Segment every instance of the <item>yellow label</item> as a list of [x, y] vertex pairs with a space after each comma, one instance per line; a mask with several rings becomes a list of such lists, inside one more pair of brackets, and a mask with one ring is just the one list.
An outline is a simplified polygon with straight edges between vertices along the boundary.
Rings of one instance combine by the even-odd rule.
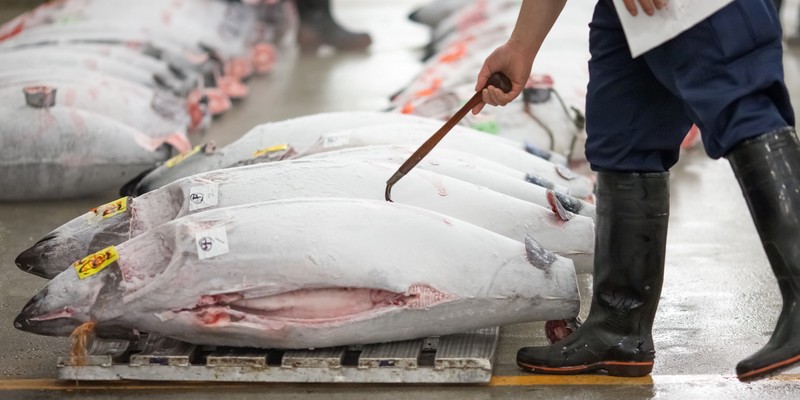
[[104, 249], [73, 263], [73, 265], [77, 272], [80, 280], [96, 274], [118, 259], [118, 254], [115, 246], [111, 246]]
[[94, 216], [91, 216], [90, 220], [97, 221], [98, 216], [101, 219], [109, 218], [122, 213], [127, 210], [127, 205], [128, 197], [124, 197], [119, 199], [92, 209], [90, 211], [94, 213]]
[[168, 168], [171, 168], [180, 163], [191, 156], [199, 152], [202, 146], [195, 146], [190, 152], [179, 154], [166, 161], [164, 165]]
[[267, 154], [279, 151], [287, 150], [289, 146], [288, 144], [282, 144], [274, 146], [268, 147], [258, 150], [254, 152], [252, 158], [255, 158], [263, 156]]

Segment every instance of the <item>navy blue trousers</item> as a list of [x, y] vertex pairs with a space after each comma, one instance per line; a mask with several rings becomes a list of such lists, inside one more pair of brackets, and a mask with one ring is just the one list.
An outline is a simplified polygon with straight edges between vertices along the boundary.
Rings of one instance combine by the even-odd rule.
[[[783, 75], [781, 28], [772, 0], [738, 0], [671, 40], [639, 57], [632, 59], [619, 19], [611, 0], [599, 0], [590, 27], [590, 79], [588, 87], [586, 116], [587, 130], [586, 156], [594, 171], [660, 172], [669, 170], [678, 160], [681, 142], [693, 123], [699, 127], [707, 154], [713, 158], [723, 157], [742, 141], [785, 126], [794, 126], [794, 115]], [[648, 18], [641, 12], [639, 18]]]

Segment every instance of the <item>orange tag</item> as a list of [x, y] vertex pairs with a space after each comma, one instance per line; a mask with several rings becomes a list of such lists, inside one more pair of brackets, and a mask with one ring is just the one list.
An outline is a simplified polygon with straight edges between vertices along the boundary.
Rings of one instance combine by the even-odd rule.
[[118, 259], [118, 254], [115, 246], [111, 246], [92, 254], [72, 264], [77, 271], [79, 279], [83, 279], [96, 274]]

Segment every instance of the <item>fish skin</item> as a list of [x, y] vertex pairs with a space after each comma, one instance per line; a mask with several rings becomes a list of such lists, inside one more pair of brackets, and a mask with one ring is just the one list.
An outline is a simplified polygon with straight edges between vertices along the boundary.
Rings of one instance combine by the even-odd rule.
[[[252, 160], [254, 151], [281, 144], [287, 144], [299, 152], [309, 154], [309, 149], [319, 142], [321, 136], [343, 131], [370, 127], [395, 125], [392, 131], [407, 129], [408, 135], [397, 134], [393, 136], [404, 143], [418, 146], [440, 127], [442, 122], [437, 120], [395, 113], [375, 112], [337, 112], [318, 114], [265, 124], [255, 127], [238, 140], [210, 154], [192, 156], [180, 164], [172, 167], [161, 166], [144, 177], [124, 195], [138, 195], [153, 190], [177, 179], [198, 173], [232, 166]], [[546, 161], [530, 161], [530, 157], [537, 158], [523, 151], [522, 145], [507, 139], [492, 137], [467, 128], [456, 127], [441, 144], [445, 146], [455, 140], [463, 147], [469, 141], [475, 141], [480, 144], [494, 143], [493, 148], [504, 149], [523, 158], [522, 163], [550, 166]], [[577, 182], [581, 191], [587, 191], [590, 185], [581, 178]], [[460, 139], [448, 139], [456, 136], [465, 136]], [[476, 144], [472, 149], [477, 152]]]
[[58, 106], [39, 109], [26, 106], [24, 95], [20, 92], [17, 97], [6, 102], [0, 106], [0, 122], [4, 127], [0, 131], [0, 162], [3, 172], [0, 176], [0, 187], [13, 189], [1, 191], [0, 201], [10, 201], [81, 197], [100, 193], [123, 182], [141, 171], [167, 158], [170, 152], [169, 146], [152, 142], [151, 138], [131, 127], [105, 116], [87, 111]]
[[69, 51], [59, 46], [41, 46], [43, 47], [23, 48], [0, 52], [0, 65], [3, 71], [18, 71], [45, 66], [63, 68], [68, 68], [93, 71], [97, 71], [114, 77], [150, 87], [154, 87], [155, 83], [152, 73], [132, 65], [127, 64], [109, 57], [105, 57], [97, 54]]
[[[548, 189], [541, 186], [531, 184], [526, 180], [527, 176], [519, 171], [481, 157], [455, 150], [436, 148], [414, 168], [427, 170], [485, 187], [491, 190], [501, 193], [545, 207], [550, 207], [547, 197]], [[409, 158], [416, 148], [411, 146], [393, 145], [373, 145], [313, 154], [299, 159], [311, 160], [316, 159], [352, 159], [370, 161], [395, 163], [399, 166]], [[595, 220], [596, 215], [595, 205], [563, 193], [558, 193], [562, 198], [568, 200], [570, 211]]]
[[0, 72], [0, 97], [4, 100], [19, 97], [25, 87], [42, 85], [57, 89], [56, 104], [68, 108], [80, 109], [107, 116], [133, 128], [156, 140], [171, 141], [179, 152], [189, 151], [192, 147], [187, 136], [191, 121], [186, 111], [186, 101], [160, 89], [155, 90], [106, 75], [77, 70], [59, 69], [34, 69], [29, 71]]
[[211, 47], [226, 58], [246, 55], [250, 44], [254, 41], [259, 25], [254, 8], [245, 4], [212, 0], [196, 0], [184, 2], [165, 2], [161, 0], [140, 0], [136, 2], [130, 2], [123, 0], [73, 0], [62, 4], [36, 9], [27, 16], [22, 36], [35, 34], [43, 30], [65, 28], [71, 28], [83, 30], [87, 27], [109, 27], [119, 31], [146, 32], [151, 36], [170, 40], [188, 47], [200, 44]]
[[[563, 171], [568, 171], [565, 167], [548, 161], [526, 152], [518, 147], [508, 146], [485, 134], [464, 127], [457, 127], [436, 145], [442, 148], [463, 151], [495, 162], [531, 175], [542, 177], [555, 184], [560, 191], [581, 198], [588, 198], [594, 192], [594, 184], [589, 178], [572, 173], [567, 176]], [[375, 145], [410, 144], [422, 143], [431, 136], [431, 126], [427, 124], [407, 125], [388, 124], [343, 130], [324, 134], [316, 143], [300, 153], [296, 157], [347, 148]]]
[[178, 179], [200, 173], [233, 166], [240, 162], [252, 159], [254, 152], [269, 147], [282, 144], [289, 144], [293, 147], [303, 149], [313, 144], [322, 133], [348, 128], [393, 123], [401, 124], [423, 119], [418, 117], [410, 117], [399, 114], [379, 112], [334, 112], [317, 114], [268, 123], [256, 126], [235, 142], [211, 152], [199, 153], [184, 160], [180, 164], [170, 167], [163, 164], [145, 176], [123, 195], [140, 195], [156, 189]]
[[[383, 342], [454, 333], [477, 328], [529, 321], [575, 317], [580, 307], [573, 263], [558, 256], [545, 272], [528, 263], [524, 244], [458, 220], [414, 207], [380, 201], [345, 199], [311, 199], [268, 202], [213, 210], [171, 221], [117, 246], [119, 260], [95, 275], [80, 281], [74, 270], [68, 270], [55, 278], [27, 304], [15, 321], [16, 328], [35, 333], [64, 336], [84, 321], [150, 332], [197, 344], [275, 348], [305, 348]], [[397, 294], [400, 303], [380, 304], [371, 310], [352, 313], [343, 310], [327, 317], [297, 318], [286, 308], [246, 310], [238, 304], [266, 304], [278, 294], [299, 304], [313, 289], [360, 288]], [[230, 252], [199, 260], [196, 237], [212, 227], [226, 230]], [[434, 296], [408, 297], [408, 293], [428, 293]], [[63, 317], [37, 321], [44, 315], [57, 316], [66, 313]]]
[[[101, 220], [90, 211], [59, 227], [18, 257], [18, 267], [27, 272], [50, 279], [63, 271], [64, 266], [111, 245], [119, 244], [177, 218], [214, 208], [237, 206], [257, 202], [309, 197], [354, 198], [381, 200], [383, 196], [382, 185], [398, 166], [384, 162], [351, 160], [318, 159], [283, 161], [214, 171], [185, 178], [136, 198], [129, 198], [126, 212]], [[562, 221], [547, 208], [434, 172], [420, 170], [408, 175], [396, 188], [394, 196], [395, 201], [441, 213], [476, 225], [515, 240], [522, 242], [527, 234], [551, 252], [572, 259], [578, 273], [590, 273], [594, 247], [594, 223], [589, 217], [577, 216], [570, 221]], [[198, 200], [191, 195], [214, 196], [212, 201]]]

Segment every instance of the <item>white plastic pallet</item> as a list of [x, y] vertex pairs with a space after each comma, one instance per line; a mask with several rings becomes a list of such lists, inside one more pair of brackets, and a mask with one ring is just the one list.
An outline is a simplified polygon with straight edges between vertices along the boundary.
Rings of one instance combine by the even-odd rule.
[[58, 359], [59, 379], [85, 381], [131, 380], [158, 381], [273, 382], [296, 383], [310, 382], [321, 383], [488, 383], [492, 376], [493, 361], [499, 335], [499, 328], [495, 327], [455, 335], [373, 345], [304, 350], [279, 350], [198, 346], [155, 335], [144, 336], [136, 342], [93, 340], [80, 367], [67, 356]]

